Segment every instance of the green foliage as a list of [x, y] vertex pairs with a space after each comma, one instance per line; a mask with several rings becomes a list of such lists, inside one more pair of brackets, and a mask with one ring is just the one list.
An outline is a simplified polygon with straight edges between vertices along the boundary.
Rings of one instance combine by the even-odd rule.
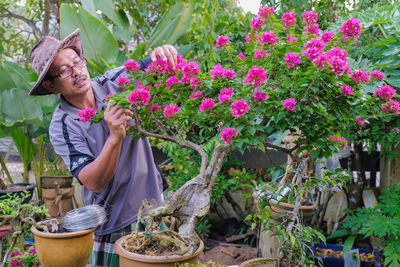
[[198, 222], [195, 228], [196, 232], [200, 235], [204, 236], [208, 236], [211, 233], [210, 228], [211, 228], [211, 224], [209, 222], [207, 217], [205, 217], [200, 221]]
[[[385, 266], [400, 266], [400, 206], [400, 186], [394, 185], [388, 190], [383, 190], [382, 194], [379, 198], [378, 204], [373, 208], [360, 208], [352, 215], [346, 218], [343, 224], [343, 228], [351, 230], [356, 233], [365, 236], [363, 237], [375, 236], [381, 239], [384, 247]], [[354, 235], [350, 241], [348, 241], [350, 248], [354, 240]]]
[[8, 266], [16, 266], [31, 267], [40, 266], [39, 260], [35, 249], [33, 245], [32, 247], [28, 248], [25, 252], [23, 252], [18, 248], [14, 248], [11, 253], [6, 263], [8, 263]]

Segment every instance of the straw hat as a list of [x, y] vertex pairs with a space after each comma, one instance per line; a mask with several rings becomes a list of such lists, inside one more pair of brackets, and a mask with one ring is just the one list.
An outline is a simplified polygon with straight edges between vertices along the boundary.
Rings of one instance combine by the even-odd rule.
[[53, 94], [42, 86], [42, 82], [55, 58], [60, 51], [66, 48], [71, 48], [75, 50], [80, 58], [84, 59], [83, 51], [82, 46], [80, 34], [80, 29], [77, 29], [63, 40], [61, 41], [51, 36], [46, 36], [37, 43], [33, 48], [30, 54], [29, 62], [32, 67], [38, 74], [38, 79], [33, 88], [30, 90], [29, 95], [42, 95]]

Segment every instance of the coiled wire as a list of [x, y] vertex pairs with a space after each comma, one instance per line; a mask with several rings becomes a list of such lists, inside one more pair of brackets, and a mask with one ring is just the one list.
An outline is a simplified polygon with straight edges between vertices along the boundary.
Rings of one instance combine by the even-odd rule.
[[97, 205], [89, 205], [83, 207], [72, 210], [66, 213], [64, 217], [64, 224], [63, 226], [66, 231], [73, 232], [80, 231], [92, 228], [102, 224], [107, 221], [107, 216], [104, 207]]

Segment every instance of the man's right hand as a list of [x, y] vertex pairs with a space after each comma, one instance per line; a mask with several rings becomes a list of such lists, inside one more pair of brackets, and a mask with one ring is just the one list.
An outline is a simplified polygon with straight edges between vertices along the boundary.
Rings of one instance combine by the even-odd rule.
[[113, 142], [117, 143], [122, 142], [122, 141], [126, 136], [126, 128], [127, 122], [131, 120], [133, 115], [133, 112], [128, 108], [122, 108], [117, 105], [110, 103], [109, 103], [104, 114], [104, 118], [110, 130], [110, 137], [108, 138], [111, 138]]

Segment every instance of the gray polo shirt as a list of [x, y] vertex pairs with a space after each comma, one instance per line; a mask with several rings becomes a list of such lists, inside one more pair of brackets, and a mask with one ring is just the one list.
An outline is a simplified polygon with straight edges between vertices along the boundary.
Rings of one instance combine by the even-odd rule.
[[[100, 193], [93, 192], [83, 187], [84, 197], [87, 205], [98, 204], [105, 207], [108, 215], [108, 221], [99, 227], [95, 234], [100, 235], [105, 235], [119, 230], [136, 221], [137, 213], [143, 199], [155, 199], [160, 204], [162, 192], [162, 180], [159, 172], [156, 167], [150, 145], [147, 139], [141, 139], [136, 142], [133, 141], [131, 136], [127, 136], [123, 141], [117, 169], [112, 179]], [[78, 109], [71, 105], [62, 96], [61, 101], [53, 115], [49, 130], [51, 142], [57, 154], [61, 156], [74, 176], [78, 177], [80, 171], [100, 154], [109, 135], [109, 128], [104, 120], [97, 124], [83, 123], [79, 120]], [[121, 91], [115, 81], [118, 77], [124, 74], [124, 68], [121, 67], [107, 72], [104, 76], [95, 78], [91, 81], [99, 111], [105, 109], [104, 99], [107, 94]], [[139, 62], [143, 69], [149, 62], [149, 58]]]

